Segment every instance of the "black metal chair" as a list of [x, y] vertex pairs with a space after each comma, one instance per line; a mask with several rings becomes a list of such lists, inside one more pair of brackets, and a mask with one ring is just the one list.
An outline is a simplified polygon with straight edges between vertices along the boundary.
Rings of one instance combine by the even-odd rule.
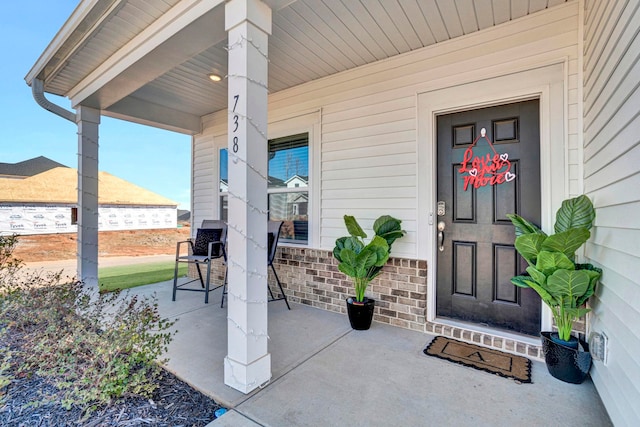
[[[227, 261], [226, 250], [227, 225], [224, 221], [218, 220], [203, 220], [201, 228], [197, 229], [195, 241], [189, 240], [177, 242], [173, 289], [173, 296], [172, 300], [176, 301], [176, 291], [181, 290], [186, 291], [205, 292], [205, 303], [208, 303], [209, 295], [210, 292], [224, 286], [227, 281], [227, 270], [226, 265]], [[223, 284], [210, 288], [211, 263], [217, 259], [223, 259], [225, 267], [225, 274]], [[178, 285], [178, 271], [179, 263], [195, 264], [198, 275], [198, 278]], [[188, 255], [180, 255], [181, 244], [190, 244], [191, 253]], [[190, 284], [199, 280], [202, 288], [186, 287]], [[207, 266], [205, 279], [203, 277], [200, 267], [203, 263]]]
[[[268, 260], [268, 264], [271, 268], [282, 296], [277, 298], [276, 299], [269, 285], [267, 285], [271, 299], [267, 300], [270, 302], [275, 301], [284, 300], [289, 310], [291, 310], [287, 298], [273, 264], [277, 248], [281, 228], [283, 224], [283, 221], [268, 221], [268, 237], [267, 242]], [[222, 308], [224, 304], [224, 297], [227, 293], [226, 288], [227, 285], [225, 280], [222, 297], [221, 306]]]
[[276, 299], [271, 289], [267, 284], [271, 298], [269, 302], [273, 301], [284, 300], [289, 310], [290, 310], [290, 306], [275, 268], [273, 264], [275, 258], [280, 232], [283, 222], [283, 221], [269, 221], [268, 226], [268, 264], [271, 268], [282, 296]]

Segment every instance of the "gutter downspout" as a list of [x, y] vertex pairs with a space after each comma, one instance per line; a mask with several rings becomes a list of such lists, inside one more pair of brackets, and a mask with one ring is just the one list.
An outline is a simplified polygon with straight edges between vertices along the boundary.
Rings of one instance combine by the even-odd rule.
[[100, 121], [100, 111], [89, 107], [79, 106], [76, 113], [65, 109], [47, 100], [44, 94], [44, 85], [43, 80], [35, 78], [31, 83], [33, 97], [41, 107], [75, 124], [78, 128], [78, 228], [77, 233], [78, 239], [77, 278], [84, 283], [97, 288], [98, 284], [98, 213], [99, 209], [98, 194], [98, 128]]
[[44, 92], [44, 84], [42, 80], [35, 78], [31, 84], [33, 97], [38, 104], [43, 108], [61, 117], [74, 123], [76, 123], [76, 115], [74, 112], [67, 110], [62, 107], [46, 99]]

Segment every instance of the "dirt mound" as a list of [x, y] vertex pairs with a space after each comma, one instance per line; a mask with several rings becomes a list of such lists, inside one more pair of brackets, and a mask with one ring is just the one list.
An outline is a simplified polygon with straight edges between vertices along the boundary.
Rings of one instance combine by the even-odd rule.
[[[188, 239], [191, 231], [189, 226], [173, 229], [110, 231], [99, 232], [99, 256], [133, 256], [154, 255], [175, 254], [176, 242]], [[76, 258], [77, 250], [77, 233], [66, 233], [64, 234], [32, 235], [20, 236], [14, 254], [18, 258], [25, 262], [56, 261]]]

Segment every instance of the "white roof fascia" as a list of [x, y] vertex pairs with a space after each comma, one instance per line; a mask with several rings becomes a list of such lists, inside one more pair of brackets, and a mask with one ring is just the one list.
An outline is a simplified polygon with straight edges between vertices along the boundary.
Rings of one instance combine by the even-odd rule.
[[32, 82], [40, 74], [55, 54], [63, 45], [80, 23], [84, 20], [94, 7], [94, 6], [102, 0], [82, 0], [75, 9], [59, 31], [57, 33], [31, 69], [26, 75], [25, 80], [29, 86]]
[[[128, 0], [111, 0], [113, 2], [109, 8], [94, 22], [90, 30], [85, 32], [81, 40], [75, 43], [73, 47], [66, 55], [67, 58], [71, 57], [75, 53], [80, 50], [88, 39], [93, 36], [95, 30], [99, 28], [102, 22], [106, 20], [120, 8]], [[47, 80], [53, 80], [60, 71], [66, 65], [66, 59], [65, 61], [61, 61], [47, 74]]]
[[[129, 42], [69, 91], [68, 96], [74, 108], [87, 98], [98, 91], [169, 39], [197, 19], [224, 2], [226, 0], [182, 0], [175, 6]], [[108, 101], [102, 107], [108, 107], [143, 86], [146, 82], [135, 82], [129, 87], [125, 88], [120, 86], [116, 97]]]

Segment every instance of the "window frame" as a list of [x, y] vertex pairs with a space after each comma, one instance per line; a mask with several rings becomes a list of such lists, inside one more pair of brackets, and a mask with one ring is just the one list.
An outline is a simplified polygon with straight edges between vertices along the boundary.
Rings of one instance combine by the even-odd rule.
[[[314, 195], [316, 192], [314, 185], [315, 180], [312, 176], [316, 169], [314, 161], [317, 157], [314, 153], [316, 144], [313, 141], [315, 121], [313, 126], [298, 127], [295, 131], [289, 127], [285, 130], [283, 130], [272, 137], [267, 138], [269, 143], [277, 139], [300, 137], [306, 133], [307, 147], [307, 165], [308, 179], [306, 187], [275, 187], [267, 188], [267, 194], [306, 193], [308, 201], [307, 212], [307, 240], [303, 241], [283, 238], [280, 239], [279, 244], [294, 247], [311, 247], [314, 240], [314, 219], [316, 217], [314, 208], [316, 204]], [[217, 192], [217, 214], [220, 219], [225, 219], [223, 216], [224, 198], [226, 198], [228, 207], [228, 191], [221, 191], [221, 164], [222, 160], [221, 155], [222, 150], [228, 150], [228, 146], [224, 145], [217, 145], [217, 174], [218, 176], [216, 188]], [[227, 153], [227, 163], [229, 158]]]

